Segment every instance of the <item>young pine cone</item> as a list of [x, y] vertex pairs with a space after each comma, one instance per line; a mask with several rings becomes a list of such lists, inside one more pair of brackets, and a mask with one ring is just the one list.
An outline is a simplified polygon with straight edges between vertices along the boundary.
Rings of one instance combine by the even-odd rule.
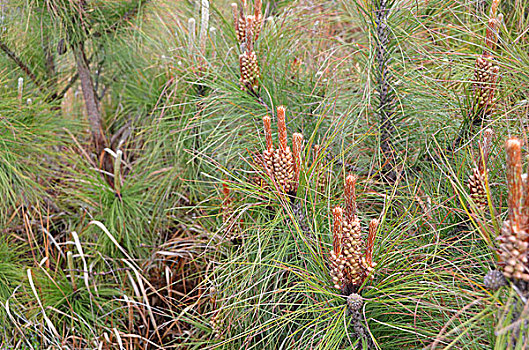
[[353, 293], [347, 297], [347, 306], [351, 313], [357, 312], [362, 308], [363, 304], [363, 299], [359, 294]]
[[507, 284], [505, 277], [501, 271], [496, 270], [492, 270], [487, 273], [484, 278], [484, 285], [486, 289], [491, 291], [495, 291], [504, 286]]

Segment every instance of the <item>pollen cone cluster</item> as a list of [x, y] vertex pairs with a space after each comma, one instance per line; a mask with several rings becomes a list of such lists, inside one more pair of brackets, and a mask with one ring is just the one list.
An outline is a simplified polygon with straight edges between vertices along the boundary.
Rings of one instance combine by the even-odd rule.
[[502, 268], [505, 277], [512, 280], [519, 285], [527, 285], [521, 282], [529, 282], [529, 263], [528, 265], [529, 241], [528, 227], [529, 221], [529, 200], [528, 185], [526, 177], [522, 176], [521, 147], [521, 141], [515, 138], [512, 138], [507, 141], [506, 147], [507, 155], [507, 171], [509, 215], [507, 219], [503, 224], [498, 240], [500, 244], [499, 259], [499, 263]]
[[254, 90], [258, 88], [258, 81], [260, 76], [259, 65], [258, 67], [257, 57], [254, 51], [250, 51], [246, 50], [239, 56], [240, 72], [240, 82], [242, 87]]
[[271, 118], [266, 115], [263, 119], [267, 147], [262, 156], [258, 158], [257, 165], [264, 170], [277, 185], [283, 193], [295, 194], [297, 190], [299, 182], [299, 175], [301, 164], [301, 156], [303, 139], [303, 135], [299, 133], [293, 134], [293, 148], [288, 147], [285, 114], [285, 107], [281, 106], [277, 108], [277, 119], [279, 138], [279, 147], [275, 149], [272, 138]]
[[470, 192], [470, 196], [479, 209], [483, 209], [487, 207], [488, 203], [487, 194], [487, 189], [488, 159], [492, 142], [493, 133], [492, 129], [486, 129], [483, 134], [483, 140], [480, 144], [479, 150], [480, 150], [478, 165], [473, 170], [472, 174], [468, 180], [468, 185]]
[[485, 181], [484, 174], [480, 173], [478, 169], [474, 167], [472, 175], [468, 178], [468, 186], [470, 191], [470, 195], [472, 199], [479, 209], [484, 209], [487, 205], [487, 193], [485, 187]]
[[482, 55], [476, 59], [475, 74], [473, 88], [476, 104], [476, 112], [478, 117], [482, 119], [489, 117], [494, 112], [495, 102], [495, 92], [499, 78], [499, 67], [494, 64], [494, 58], [490, 52], [493, 51], [498, 40], [498, 30], [503, 17], [501, 14], [497, 15], [497, 11], [498, 1], [493, 1], [491, 9], [490, 19], [487, 27], [485, 43], [486, 48]]
[[[232, 11], [233, 13], [235, 30], [237, 39], [241, 45], [246, 43], [247, 39], [250, 39], [255, 42], [258, 38], [260, 34], [263, 22], [262, 9], [262, 4], [260, 0], [255, 1], [253, 10], [253, 14], [248, 15], [244, 14], [249, 12], [248, 6], [248, 2], [245, 0], [243, 0], [242, 8], [239, 10], [236, 3], [232, 3]], [[247, 37], [247, 32], [253, 33], [253, 36]]]
[[493, 57], [487, 54], [484, 54], [476, 60], [475, 77], [473, 85], [474, 92], [476, 103], [477, 113], [483, 118], [489, 117], [494, 112], [495, 102], [495, 90], [496, 90], [499, 77], [499, 67], [493, 64]]
[[246, 0], [244, 0], [240, 11], [236, 3], [232, 3], [232, 8], [234, 20], [234, 25], [237, 39], [241, 49], [241, 53], [239, 57], [240, 73], [240, 81], [242, 89], [253, 91], [257, 89], [260, 76], [260, 72], [256, 53], [254, 50], [254, 42], [258, 39], [262, 27], [263, 19], [261, 12], [262, 6], [260, 0], [256, 0], [254, 6], [254, 15], [245, 15], [248, 11], [248, 5]]
[[333, 217], [334, 221], [333, 230], [333, 248], [330, 254], [330, 272], [333, 282], [335, 288], [340, 290], [346, 294], [356, 292], [370, 274], [375, 266], [372, 260], [372, 256], [375, 236], [378, 225], [378, 220], [372, 220], [369, 226], [369, 233], [366, 241], [363, 234], [357, 214], [355, 189], [356, 177], [350, 174], [346, 179], [345, 192], [345, 210], [340, 207], [335, 207], [333, 211]]

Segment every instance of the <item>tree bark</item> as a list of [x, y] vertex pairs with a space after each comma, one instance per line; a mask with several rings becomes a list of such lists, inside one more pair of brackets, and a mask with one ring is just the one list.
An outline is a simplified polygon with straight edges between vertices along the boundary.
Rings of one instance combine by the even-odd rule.
[[84, 50], [83, 44], [79, 44], [72, 48], [74, 53], [78, 74], [80, 81], [90, 126], [93, 148], [98, 157], [101, 157], [107, 142], [104, 131], [102, 117], [98, 99], [97, 99], [91, 74], [88, 62]]

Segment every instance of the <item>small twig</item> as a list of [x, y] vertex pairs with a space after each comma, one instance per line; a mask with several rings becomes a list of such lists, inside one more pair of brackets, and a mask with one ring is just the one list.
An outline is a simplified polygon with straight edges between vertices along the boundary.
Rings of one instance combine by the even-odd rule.
[[247, 87], [247, 91], [249, 95], [255, 98], [256, 98], [257, 102], [266, 108], [268, 113], [271, 115], [273, 115], [273, 113], [271, 109], [268, 105], [262, 98], [253, 88], [249, 87]]
[[29, 67], [11, 50], [9, 48], [4, 42], [0, 41], [0, 49], [6, 53], [9, 58], [15, 62], [18, 66], [31, 80], [38, 88], [41, 92], [46, 93], [46, 92], [41, 83], [37, 77]]

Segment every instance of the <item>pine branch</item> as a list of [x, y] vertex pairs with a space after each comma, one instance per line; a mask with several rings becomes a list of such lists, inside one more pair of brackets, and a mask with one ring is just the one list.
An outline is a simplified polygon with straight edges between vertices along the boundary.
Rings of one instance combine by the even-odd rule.
[[0, 41], [0, 48], [11, 60], [15, 62], [20, 69], [26, 74], [37, 87], [41, 92], [46, 93], [46, 91], [41, 83], [33, 71], [14, 53], [4, 42]]
[[385, 158], [385, 170], [388, 176], [392, 173], [393, 154], [394, 150], [392, 139], [395, 132], [394, 119], [395, 112], [394, 107], [395, 98], [393, 90], [391, 86], [391, 77], [389, 69], [389, 64], [391, 60], [389, 47], [390, 43], [390, 37], [388, 23], [388, 16], [389, 10], [387, 0], [375, 1], [375, 6], [374, 10], [376, 30], [375, 29], [376, 43], [375, 87], [379, 97], [378, 110], [380, 133], [380, 145], [382, 154]]

